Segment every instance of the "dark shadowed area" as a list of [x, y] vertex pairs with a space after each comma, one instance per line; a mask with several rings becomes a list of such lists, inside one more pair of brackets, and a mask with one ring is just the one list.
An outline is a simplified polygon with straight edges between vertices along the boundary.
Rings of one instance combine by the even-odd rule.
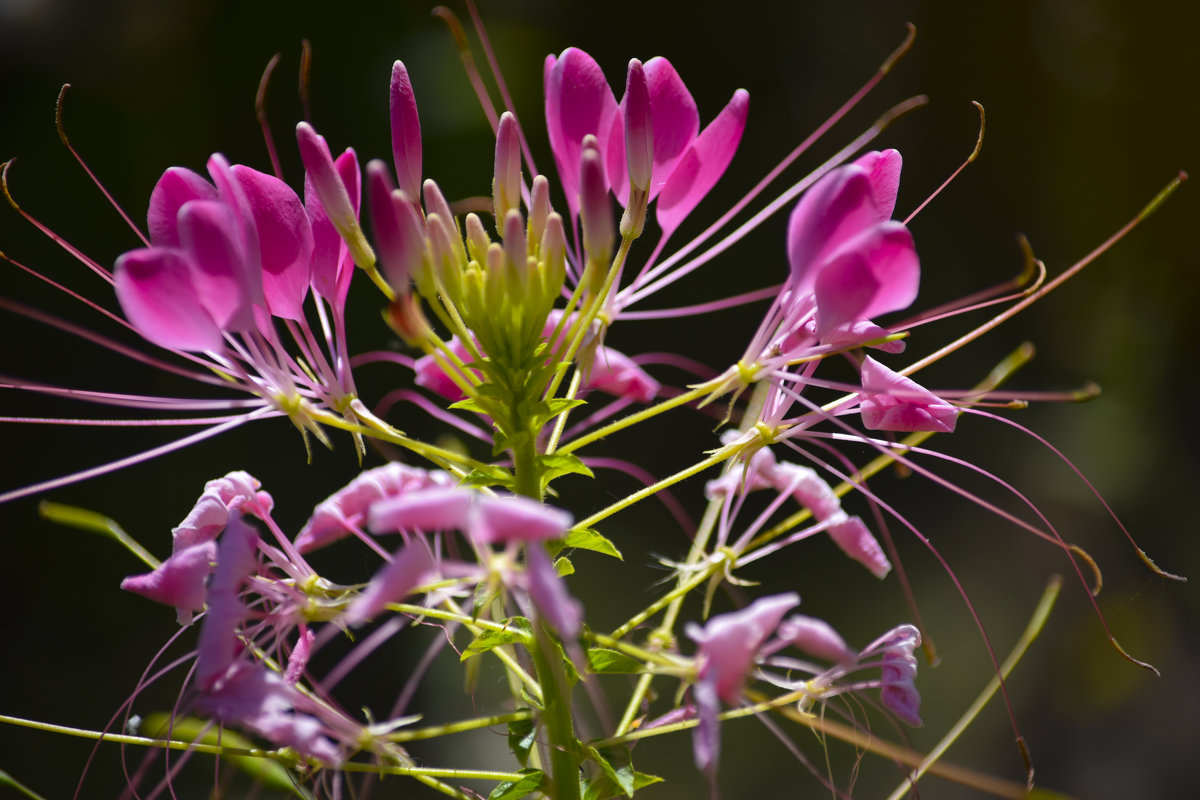
[[[1134, 217], [1182, 168], [1196, 171], [1199, 6], [1162, 0], [1025, 0], [1001, 3], [859, 2], [677, 3], [617, 0], [600, 3], [480, 0], [480, 9], [540, 168], [552, 172], [542, 113], [542, 61], [572, 45], [591, 52], [620, 91], [628, 58], [669, 57], [696, 97], [703, 125], [739, 87], [751, 92], [750, 122], [732, 168], [675, 239], [681, 245], [724, 211], [861, 86], [915, 24], [916, 45], [884, 82], [786, 173], [771, 198], [829, 157], [894, 104], [923, 93], [930, 103], [892, 124], [876, 144], [900, 149], [906, 161], [896, 216], [907, 216], [957, 168], [977, 141], [977, 100], [988, 110], [982, 156], [910, 223], [922, 261], [922, 310], [1012, 277], [1023, 265], [1016, 235], [1025, 233], [1052, 276], [1071, 266]], [[490, 194], [494, 140], [444, 26], [418, 2], [229, 2], [225, 0], [0, 0], [0, 160], [15, 157], [9, 187], [24, 208], [104, 266], [139, 242], [58, 142], [53, 115], [60, 84], [72, 83], [65, 110], [67, 134], [106, 187], [140, 225], [155, 180], [171, 164], [201, 170], [210, 152], [270, 171], [253, 104], [263, 65], [281, 53], [267, 108], [287, 180], [298, 187], [302, 174], [291, 131], [304, 114], [296, 90], [301, 39], [312, 42], [311, 119], [336, 151], [352, 144], [362, 159], [390, 156], [387, 93], [391, 62], [404, 59], [416, 88], [424, 136], [424, 170], [451, 198]], [[1085, 484], [1038, 439], [982, 417], [964, 417], [956, 434], [929, 445], [995, 474], [1024, 493], [1067, 540], [1087, 550], [1104, 572], [1099, 607], [1126, 650], [1162, 670], [1159, 679], [1117, 655], [1063, 552], [918, 476], [881, 475], [874, 488], [931, 540], [964, 588], [1001, 657], [1019, 636], [1051, 574], [1065, 575], [1062, 596], [1044, 631], [1007, 683], [1015, 718], [1033, 756], [1038, 784], [1079, 797], [1178, 798], [1195, 784], [1195, 745], [1200, 738], [1196, 588], [1154, 576]], [[1090, 267], [1035, 307], [918, 376], [931, 389], [968, 388], [1025, 340], [1035, 343], [1038, 357], [1011, 380], [1014, 389], [1068, 391], [1095, 380], [1104, 392], [1089, 404], [1050, 403], [1003, 414], [1048, 439], [1088, 478], [1161, 567], [1196, 579], [1200, 566], [1193, 491], [1198, 484], [1194, 381], [1200, 186], [1185, 184], [1166, 205]], [[0, 713], [93, 730], [122, 727], [122, 705], [177, 628], [172, 611], [119, 591], [118, 582], [141, 566], [112, 543], [41, 520], [36, 495], [0, 505]], [[276, 498], [276, 519], [290, 532], [359, 469], [348, 438], [316, 450], [308, 467], [300, 435], [277, 418], [43, 496], [109, 514], [159, 557], [207, 479], [245, 468]], [[152, 347], [8, 263], [0, 263], [0, 416], [94, 417], [97, 408], [11, 389], [8, 377], [100, 391], [192, 396], [204, 390], [15, 312], [38, 308], [148, 352]], [[972, 617], [940, 562], [899, 524], [891, 525], [942, 664], [920, 669], [925, 727], [906, 732], [916, 750], [932, 748], [988, 681], [993, 668]], [[881, 583], [818, 540], [746, 571], [761, 584], [746, 595], [799, 591], [804, 613], [829, 619], [853, 645], [909, 618], [895, 577]], [[668, 575], [654, 558], [681, 558], [687, 542], [661, 507], [649, 503], [601, 527], [626, 555], [621, 566], [581, 553], [569, 583], [595, 627], [612, 629], [651, 600], [654, 582]], [[38, 426], [0, 422], [0, 493], [154, 448], [192, 430]], [[48, 798], [69, 798], [87, 768], [80, 797], [118, 797], [124, 785], [121, 747], [103, 743], [88, 768], [92, 742], [0, 724], [0, 768]], [[757, 720], [726, 724], [721, 784], [724, 798], [831, 795]], [[786, 276], [785, 210], [702, 270], [646, 303], [649, 308], [685, 305], [764, 287]], [[692, 320], [619, 323], [607, 342], [630, 353], [678, 351], [720, 370], [739, 358], [764, 304]], [[594, 452], [634, 460], [658, 478], [691, 464], [716, 443], [711, 420], [676, 411], [654, 434], [618, 433]], [[6, 207], [0, 208], [0, 252], [112, 309], [111, 288]], [[1025, 776], [1010, 722], [998, 697], [944, 758], [1018, 782]], [[638, 768], [667, 778], [647, 799], [701, 796], [686, 733], [643, 742], [634, 752]], [[385, 707], [432, 634], [407, 649], [400, 640], [352, 678], [346, 707]], [[380, 320], [380, 295], [361, 279], [350, 295], [351, 351], [401, 346]], [[453, 658], [440, 665], [416, 704], [431, 723], [473, 715]], [[502, 732], [464, 755], [452, 737], [413, 751], [424, 764], [510, 769]], [[580, 517], [637, 487], [621, 474], [603, 475], [599, 495], [581, 478], [561, 482]], [[917, 328], [899, 365], [926, 354], [987, 318], [979, 315]], [[929, 460], [930, 469], [1030, 520], [1021, 502], [959, 465]], [[883, 797], [901, 780], [901, 768], [865, 754], [854, 796]], [[171, 708], [184, 678], [177, 668], [136, 701], [139, 715]], [[411, 377], [396, 366], [367, 366], [358, 381], [368, 402]], [[177, 797], [212, 797], [212, 760], [197, 756], [177, 785]], [[421, 410], [399, 405], [388, 420], [415, 435], [441, 431]], [[922, 799], [983, 796], [931, 777], [919, 786]], [[437, 796], [397, 777], [378, 786], [374, 797]], [[831, 744], [833, 771], [843, 787], [854, 764], [852, 748]], [[703, 509], [702, 484], [694, 480], [677, 493], [697, 517]], [[826, 766], [819, 741], [795, 735], [819, 776]], [[166, 660], [188, 652], [195, 634], [187, 630]], [[357, 550], [329, 568], [364, 569]], [[679, 386], [688, 379], [665, 367], [661, 379]], [[133, 748], [123, 754], [131, 772], [143, 756]], [[663, 703], [678, 684], [662, 680]]]

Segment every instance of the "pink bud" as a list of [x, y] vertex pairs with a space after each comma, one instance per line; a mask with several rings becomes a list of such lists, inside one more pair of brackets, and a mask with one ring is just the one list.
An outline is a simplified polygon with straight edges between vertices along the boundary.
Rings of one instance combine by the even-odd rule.
[[494, 215], [499, 224], [506, 217], [509, 211], [520, 209], [522, 190], [520, 137], [516, 118], [507, 110], [500, 118], [497, 133], [493, 187]]
[[358, 216], [348, 190], [335, 166], [326, 141], [306, 121], [297, 124], [297, 137], [301, 158], [318, 198], [329, 219], [350, 249], [356, 263], [365, 266], [374, 266], [374, 255], [359, 229]]
[[390, 107], [393, 157], [399, 186], [409, 197], [416, 198], [420, 194], [422, 166], [422, 144], [419, 118], [413, 88], [406, 69], [402, 62], [396, 60], [392, 70], [390, 93]]
[[628, 68], [626, 90], [623, 105], [629, 182], [634, 190], [648, 192], [651, 184], [654, 161], [654, 137], [652, 123], [649, 92], [642, 63], [636, 59], [631, 59]]

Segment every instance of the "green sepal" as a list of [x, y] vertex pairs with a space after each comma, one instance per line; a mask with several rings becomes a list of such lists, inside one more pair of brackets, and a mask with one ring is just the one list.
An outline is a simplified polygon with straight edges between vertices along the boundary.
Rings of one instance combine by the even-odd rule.
[[622, 554], [609, 539], [591, 529], [579, 528], [574, 528], [569, 531], [565, 539], [551, 541], [548, 548], [552, 556], [568, 548], [582, 549], [596, 552], [623, 560]]
[[487, 630], [482, 633], [463, 651], [460, 661], [464, 661], [473, 656], [490, 650], [502, 645], [517, 643], [527, 646], [532, 642], [532, 625], [528, 619], [518, 616], [514, 616], [505, 621], [503, 630]]
[[526, 767], [528, 760], [529, 754], [536, 740], [536, 724], [533, 718], [528, 718], [508, 723], [508, 733], [507, 738], [510, 749], [521, 765]]
[[517, 774], [522, 776], [518, 781], [501, 781], [488, 796], [488, 800], [517, 800], [530, 794], [541, 787], [546, 775], [540, 770], [529, 768], [520, 770]]
[[[166, 738], [169, 732], [171, 739], [243, 750], [262, 749], [249, 739], [234, 731], [215, 727], [210, 721], [191, 717], [173, 717], [165, 712], [147, 714], [143, 719], [141, 729], [154, 738]], [[311, 795], [297, 784], [291, 772], [282, 763], [270, 758], [229, 754], [220, 757], [268, 788], [286, 792], [306, 800], [311, 800]]]
[[642, 662], [616, 650], [597, 647], [588, 649], [587, 654], [587, 668], [590, 673], [599, 674], [637, 674], [643, 671]]

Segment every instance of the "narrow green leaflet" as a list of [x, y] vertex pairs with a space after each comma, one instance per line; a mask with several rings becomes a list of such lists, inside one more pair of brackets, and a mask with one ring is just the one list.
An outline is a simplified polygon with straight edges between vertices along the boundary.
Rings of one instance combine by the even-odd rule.
[[497, 466], [484, 465], [474, 469], [463, 479], [462, 483], [467, 486], [482, 487], [497, 485], [511, 487], [514, 482], [513, 474], [508, 470]]
[[561, 556], [554, 561], [554, 568], [556, 572], [560, 577], [564, 577], [573, 574], [575, 571], [573, 564], [568, 558]]
[[590, 673], [599, 674], [636, 674], [643, 671], [641, 662], [625, 654], [615, 650], [597, 647], [587, 650], [587, 668]]
[[541, 786], [544, 779], [544, 773], [540, 770], [530, 768], [518, 771], [523, 777], [516, 781], [504, 781], [498, 784], [494, 790], [488, 795], [488, 800], [517, 800], [530, 794], [535, 791]]
[[460, 660], [464, 661], [473, 656], [490, 650], [501, 645], [517, 643], [527, 646], [532, 642], [532, 625], [528, 619], [518, 616], [509, 618], [504, 624], [504, 628], [500, 630], [486, 630], [475, 639], [464, 651]]

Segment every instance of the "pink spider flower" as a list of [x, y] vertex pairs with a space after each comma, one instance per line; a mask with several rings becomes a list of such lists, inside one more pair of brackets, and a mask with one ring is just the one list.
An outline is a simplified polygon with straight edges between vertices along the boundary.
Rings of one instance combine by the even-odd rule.
[[[579, 179], [584, 137], [592, 134], [598, 141], [607, 184], [623, 207], [630, 201], [630, 165], [651, 175], [646, 188], [649, 201], [657, 198], [656, 217], [665, 237], [675, 230], [725, 172], [739, 144], [747, 118], [749, 95], [739, 89], [724, 109], [701, 132], [697, 105], [671, 62], [658, 56], [643, 64], [632, 60], [628, 72], [644, 76], [618, 105], [602, 71], [591, 56], [577, 48], [569, 48], [557, 57], [548, 55], [544, 67], [545, 114], [550, 143], [571, 214], [578, 217]], [[638, 135], [644, 140], [648, 133], [652, 143], [647, 164], [644, 142], [638, 150]], [[632, 116], [640, 122], [639, 129], [627, 132], [627, 120]]]

